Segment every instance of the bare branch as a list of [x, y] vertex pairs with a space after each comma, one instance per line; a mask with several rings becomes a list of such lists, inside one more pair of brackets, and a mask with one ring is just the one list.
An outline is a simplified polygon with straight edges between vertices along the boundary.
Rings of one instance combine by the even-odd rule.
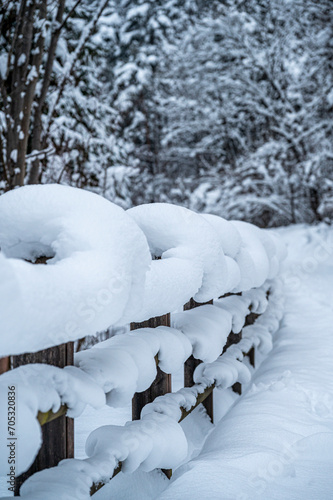
[[86, 43], [94, 30], [101, 15], [109, 2], [109, 0], [101, 0], [99, 7], [95, 15], [88, 25], [85, 28], [82, 35], [77, 47], [71, 56], [66, 64], [64, 69], [64, 73], [59, 85], [57, 95], [53, 105], [49, 113], [48, 119], [47, 134], [49, 133], [55, 111], [58, 105], [66, 84], [69, 78], [72, 74], [75, 67], [78, 61], [80, 55]]
[[[90, 22], [84, 29], [81, 37], [76, 48], [67, 61], [64, 68], [64, 73], [59, 83], [56, 97], [48, 115], [48, 123], [46, 129], [45, 136], [48, 137], [53, 120], [54, 115], [68, 80], [72, 74], [77, 63], [80, 55], [92, 33], [95, 28], [100, 17], [110, 0], [101, 0], [98, 8], [93, 18]], [[39, 162], [37, 158], [32, 166], [29, 177], [29, 184], [33, 184], [38, 182], [39, 172]], [[41, 129], [41, 115], [35, 123], [39, 130], [36, 130], [36, 135], [39, 139], [39, 145], [36, 140], [34, 145], [35, 149], [39, 149], [40, 145]], [[52, 59], [52, 54], [50, 54], [50, 69], [51, 71], [54, 60], [54, 54]], [[47, 91], [49, 85], [49, 81], [45, 80], [45, 91]], [[61, 25], [59, 29], [64, 26], [68, 18], [67, 15], [65, 20]], [[81, 0], [76, 2], [75, 8], [80, 4]], [[69, 12], [73, 15], [74, 8]], [[38, 113], [41, 113], [42, 110], [40, 106]], [[55, 39], [57, 42], [58, 38]], [[60, 30], [58, 36], [59, 38]]]
[[82, 1], [83, 0], [77, 0], [77, 1], [73, 7], [67, 15], [66, 17], [60, 25], [56, 30], [60, 35], [60, 33], [66, 24], [68, 20], [74, 13], [76, 9]]

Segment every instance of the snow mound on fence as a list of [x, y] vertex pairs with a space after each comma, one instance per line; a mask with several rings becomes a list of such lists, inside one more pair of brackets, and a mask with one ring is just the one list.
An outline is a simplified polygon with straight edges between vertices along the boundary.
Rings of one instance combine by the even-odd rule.
[[[188, 411], [196, 404], [198, 395], [202, 393], [212, 384], [221, 389], [229, 387], [237, 381], [248, 382], [254, 369], [241, 362], [245, 353], [254, 345], [260, 345], [263, 331], [266, 337], [271, 337], [277, 328], [282, 314], [283, 304], [279, 279], [269, 285], [271, 293], [267, 304], [265, 287], [258, 290], [252, 290], [244, 295], [248, 307], [257, 312], [265, 310], [264, 314], [257, 320], [259, 329], [249, 326], [244, 328], [243, 332], [248, 332], [239, 344], [231, 346], [225, 353], [212, 363], [203, 363], [198, 366], [194, 374], [196, 383], [193, 387], [184, 388], [177, 392], [158, 397], [154, 401], [143, 408], [140, 420], [129, 422], [124, 426], [103, 426], [93, 431], [89, 436], [86, 443], [86, 451], [88, 458], [81, 460], [63, 460], [58, 466], [36, 473], [23, 484], [19, 495], [27, 500], [45, 499], [52, 500], [88, 499], [92, 483], [108, 482], [121, 461], [123, 473], [130, 473], [136, 470], [150, 471], [156, 468], [175, 468], [181, 464], [187, 455], [188, 445], [187, 439], [181, 426], [178, 422], [182, 415], [182, 409]], [[141, 329], [124, 336], [133, 337], [140, 334], [154, 346], [151, 352], [169, 350], [172, 345], [159, 347], [158, 338], [168, 334], [168, 327], [160, 327], [158, 336], [152, 341], [153, 329]], [[110, 341], [101, 344], [108, 344], [104, 351], [110, 350]], [[260, 351], [267, 352], [267, 342]], [[103, 348], [94, 348], [90, 350], [103, 352]], [[178, 331], [177, 336], [187, 337]], [[222, 307], [219, 312], [224, 313]]]
[[[15, 420], [13, 426], [14, 431], [8, 427], [8, 401], [9, 393], [8, 384], [0, 386], [0, 406], [1, 410], [0, 415], [0, 476], [6, 477], [10, 470], [10, 466], [8, 461], [10, 457], [11, 447], [15, 458], [15, 470], [17, 475], [27, 470], [36, 456], [42, 443], [42, 439], [41, 430], [34, 414], [30, 411], [29, 404], [25, 399], [20, 400], [20, 404], [15, 406]], [[14, 384], [11, 381], [9, 387], [12, 388]], [[9, 432], [14, 432], [14, 435], [9, 436]], [[12, 437], [14, 440], [7, 439], [7, 437]], [[16, 452], [18, 447], [19, 453]]]
[[187, 454], [187, 441], [182, 427], [174, 420], [168, 416], [151, 413], [141, 420], [127, 423], [124, 427], [118, 426], [104, 426], [97, 429], [89, 436], [86, 445], [86, 450], [89, 458], [82, 460], [69, 459], [61, 461], [58, 466], [38, 472], [25, 481], [20, 490], [20, 496], [28, 500], [88, 500], [90, 496], [90, 488], [93, 483], [105, 482], [109, 481], [119, 461], [122, 461], [122, 472], [129, 473], [135, 470], [151, 471], [156, 468], [163, 468], [167, 469], [180, 464]]
[[[12, 370], [1, 375], [0, 392], [0, 409], [8, 408], [8, 388], [14, 387], [16, 415], [14, 427], [15, 431], [13, 437], [17, 440], [18, 448], [16, 470], [17, 475], [27, 470], [34, 460], [41, 445], [41, 429], [36, 417], [39, 411], [44, 412], [52, 411], [55, 413], [59, 410], [61, 405], [65, 404], [68, 409], [67, 416], [74, 417], [80, 415], [87, 403], [96, 408], [101, 408], [105, 403], [105, 393], [87, 374], [73, 366], [69, 366], [62, 369], [57, 367], [43, 364], [30, 364]], [[8, 416], [7, 411], [0, 411], [0, 450], [8, 450], [7, 445], [9, 441]], [[0, 453], [0, 476], [8, 473], [8, 454]]]
[[183, 431], [178, 422], [166, 415], [163, 415], [156, 412], [152, 412], [142, 417], [140, 420], [127, 422], [125, 426], [117, 426], [113, 425], [100, 427], [91, 433], [88, 438], [86, 444], [86, 454], [90, 457], [109, 450], [110, 454], [113, 454], [118, 462], [122, 462], [122, 471], [126, 473], [131, 473], [138, 469], [148, 472], [156, 468], [170, 468], [180, 464], [187, 454], [187, 441]]
[[[284, 253], [281, 243], [267, 232], [242, 222], [229, 222], [216, 216], [202, 216], [184, 208], [169, 204], [147, 204], [126, 211], [99, 196], [79, 189], [56, 185], [23, 187], [0, 196], [0, 356], [35, 351], [97, 333], [116, 323], [137, 322], [177, 310], [192, 297], [201, 303], [229, 292], [245, 291], [259, 286], [276, 275]], [[45, 265], [39, 262], [40, 257], [48, 259]]]
[[223, 218], [215, 215], [209, 214], [202, 214], [201, 216], [207, 221], [209, 222], [214, 229], [219, 239], [225, 255], [230, 257], [234, 259], [239, 252], [242, 245], [242, 239], [240, 234], [236, 227], [231, 223]]
[[[59, 185], [28, 186], [6, 193], [0, 197], [0, 272], [2, 278], [0, 288], [1, 348], [0, 355], [17, 354], [28, 351], [35, 351], [95, 333], [106, 328], [120, 319], [126, 306], [131, 308], [134, 301], [140, 301], [142, 286], [150, 261], [150, 256], [145, 237], [134, 222], [121, 208], [90, 192]], [[25, 260], [33, 262], [40, 256], [50, 257], [46, 265], [35, 265]]]
[[[223, 369], [227, 373], [224, 384], [237, 379], [242, 370], [246, 372], [235, 358], [242, 359], [241, 349], [231, 346], [218, 363], [213, 361], [221, 354], [232, 325], [243, 326], [247, 315], [250, 311], [269, 314], [267, 293], [272, 284], [267, 282], [262, 288], [245, 292], [243, 296], [231, 296], [217, 300], [215, 305], [204, 305], [198, 308], [174, 315], [173, 324], [177, 325], [178, 329], [162, 326], [155, 328], [141, 328], [123, 335], [115, 336], [87, 350], [75, 354], [75, 365], [62, 368], [40, 364], [33, 364], [22, 366], [0, 376], [0, 389], [5, 395], [8, 385], [15, 385], [18, 405], [25, 409], [28, 422], [32, 422], [39, 412], [46, 413], [50, 411], [56, 413], [62, 405], [66, 405], [68, 417], [77, 417], [88, 403], [97, 409], [106, 404], [113, 407], [123, 407], [129, 405], [135, 393], [145, 390], [154, 382], [156, 374], [156, 363], [166, 373], [176, 373], [192, 353], [205, 361], [197, 373], [197, 380], [202, 386], [184, 389], [174, 396], [170, 395], [170, 410], [180, 412], [179, 405], [189, 409], [204, 386], [220, 379], [222, 375], [215, 375]], [[20, 447], [27, 467], [33, 461], [40, 443], [38, 426], [32, 432], [23, 419], [17, 424], [21, 443]], [[254, 344], [266, 352], [271, 346], [271, 330], [264, 329], [260, 317], [255, 327], [244, 327], [242, 344], [244, 353]], [[36, 444], [27, 445], [30, 433]], [[0, 425], [5, 426], [4, 412]], [[162, 398], [165, 409], [166, 398]], [[233, 353], [228, 365], [227, 359]], [[272, 327], [278, 327], [275, 321]], [[222, 381], [216, 384], [222, 387]], [[148, 404], [145, 411], [151, 408]], [[158, 397], [157, 405], [161, 405]], [[163, 409], [163, 413], [171, 415]]]
[[[153, 275], [161, 265], [165, 268], [163, 275], [159, 276], [159, 287], [148, 286], [145, 290], [144, 310], [143, 315], [149, 317], [156, 306], [157, 302], [163, 305], [167, 300], [169, 312], [184, 304], [191, 296], [202, 303], [226, 292], [225, 286], [227, 281], [227, 266], [222, 246], [215, 230], [203, 217], [185, 208], [169, 204], [156, 203], [138, 206], [126, 211], [132, 217], [145, 234], [152, 254], [156, 257], [161, 257], [162, 262], [157, 261], [150, 271], [152, 275], [151, 280], [155, 281]], [[180, 290], [182, 298], [177, 304], [175, 298], [179, 301]], [[164, 294], [156, 298], [156, 292]], [[174, 292], [178, 290], [177, 295], [174, 299]], [[182, 269], [181, 280], [179, 274]]]
[[224, 311], [212, 305], [201, 305], [203, 306], [179, 313], [174, 314], [172, 318], [172, 325], [182, 331], [192, 344], [193, 350], [193, 356], [198, 359], [209, 362], [214, 360], [222, 351], [232, 327], [232, 316], [228, 311]]

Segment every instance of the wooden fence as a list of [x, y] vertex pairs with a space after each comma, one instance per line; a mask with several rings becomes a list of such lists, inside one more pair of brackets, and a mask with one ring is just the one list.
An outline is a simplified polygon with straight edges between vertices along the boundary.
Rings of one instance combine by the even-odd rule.
[[[58, 412], [38, 413], [38, 419], [42, 429], [43, 443], [35, 460], [27, 472], [16, 478], [15, 493], [18, 496], [20, 487], [27, 478], [36, 472], [47, 468], [56, 466], [62, 459], [74, 457], [74, 420], [66, 416], [67, 407], [63, 404]], [[62, 367], [73, 364], [73, 342], [38, 352], [11, 357], [11, 367], [15, 368], [25, 364], [38, 363], [44, 363], [55, 366]], [[157, 375], [154, 381], [148, 389], [135, 395], [132, 402], [132, 420], [140, 419], [141, 410], [147, 404], [152, 402], [157, 397], [172, 392], [171, 375], [165, 373], [160, 369], [156, 357]], [[216, 385], [211, 385], [205, 389], [203, 393], [199, 393], [195, 404], [189, 409], [182, 409], [180, 422], [202, 402], [212, 422], [214, 418], [213, 409], [213, 390]], [[160, 326], [170, 326], [170, 313], [159, 317], [155, 317], [141, 323], [131, 323], [130, 330], [148, 327], [153, 328]], [[193, 374], [195, 369], [201, 361], [191, 355], [184, 364], [184, 387], [190, 387], [194, 386]], [[233, 344], [238, 343], [242, 337], [241, 332], [236, 334], [230, 331], [223, 353]], [[250, 306], [243, 326], [252, 325], [259, 315], [252, 312]], [[191, 300], [182, 308], [186, 311], [203, 305]], [[254, 368], [255, 362], [255, 351], [253, 346], [248, 353], [243, 353], [249, 356], [250, 363]], [[105, 483], [97, 483], [91, 489], [91, 496], [102, 487]], [[237, 382], [231, 387], [236, 393], [241, 394], [241, 384]], [[3, 358], [3, 368], [9, 369], [8, 358]], [[114, 476], [121, 471], [121, 462], [113, 475]], [[171, 470], [164, 470], [165, 474], [170, 478]], [[214, 304], [212, 300], [205, 304]]]

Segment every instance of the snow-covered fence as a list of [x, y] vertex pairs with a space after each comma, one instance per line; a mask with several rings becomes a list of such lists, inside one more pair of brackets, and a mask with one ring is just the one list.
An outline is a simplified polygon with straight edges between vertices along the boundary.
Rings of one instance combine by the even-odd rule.
[[[193, 377], [195, 369], [201, 361], [196, 359], [192, 354], [189, 359], [185, 361], [184, 370], [184, 387], [191, 387], [193, 384]], [[213, 412], [213, 395], [212, 390], [201, 402], [206, 409], [207, 413], [213, 422], [214, 417]], [[200, 306], [202, 304], [198, 304], [192, 297], [188, 303], [184, 305], [184, 311], [193, 309]], [[213, 300], [210, 301], [205, 304], [213, 304]]]
[[[157, 372], [154, 380], [149, 387], [145, 391], [136, 393], [132, 401], [132, 420], [136, 420], [140, 419], [141, 411], [144, 406], [154, 400], [159, 395], [171, 392], [172, 388], [171, 379], [171, 375], [162, 371], [159, 366], [158, 359], [157, 362]], [[130, 327], [132, 331], [142, 328], [156, 328], [161, 326], [170, 327], [170, 313], [161, 316], [152, 318], [148, 320], [140, 323], [131, 323]]]
[[[175, 468], [185, 458], [187, 442], [179, 422], [213, 387], [230, 387], [237, 382], [247, 382], [251, 374], [249, 366], [241, 362], [254, 345], [267, 352], [271, 345], [271, 335], [276, 328], [282, 310], [275, 283], [284, 249], [275, 236], [243, 222], [226, 222], [224, 219], [206, 214], [204, 217], [178, 206], [164, 204], [145, 205], [126, 211], [89, 192], [59, 186], [30, 186], [8, 193], [0, 198], [0, 298], [1, 335], [2, 335], [0, 357], [36, 351], [91, 335], [114, 324], [137, 323], [132, 327], [143, 326], [124, 335], [114, 337], [76, 355], [75, 366], [25, 365], [0, 376], [0, 397], [3, 404], [9, 384], [16, 387], [19, 398], [17, 432], [21, 449], [15, 473], [20, 473], [29, 467], [41, 444], [39, 421], [42, 423], [57, 413], [76, 417], [88, 403], [98, 409], [106, 403], [112, 406], [128, 405], [134, 393], [141, 393], [153, 385], [158, 367], [164, 380], [160, 392], [151, 396], [141, 411], [141, 418], [124, 426], [95, 430], [87, 440], [87, 460], [69, 460], [59, 466], [35, 474], [23, 484], [20, 492], [26, 498], [88, 498], [91, 485], [106, 482], [120, 463], [123, 471]], [[193, 371], [194, 386], [161, 396], [158, 394], [170, 391], [170, 376], [191, 357], [191, 371], [198, 359], [202, 361]], [[253, 326], [245, 326], [241, 339], [239, 334], [249, 313], [262, 314]], [[231, 346], [221, 356], [231, 331], [241, 342]], [[164, 326], [157, 326], [157, 319], [146, 325], [137, 325], [151, 318], [164, 318]], [[46, 266], [30, 264], [42, 256], [49, 259]], [[192, 299], [192, 305], [207, 303], [186, 311], [180, 309]], [[6, 437], [6, 423], [1, 415], [2, 436]], [[54, 493], [49, 491], [48, 482], [57, 483]], [[7, 464], [1, 463], [1, 473]], [[266, 294], [271, 290], [268, 304]]]

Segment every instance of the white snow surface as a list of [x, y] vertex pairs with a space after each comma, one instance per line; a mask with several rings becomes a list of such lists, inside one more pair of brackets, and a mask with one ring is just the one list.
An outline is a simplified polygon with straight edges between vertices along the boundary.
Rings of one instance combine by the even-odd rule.
[[172, 317], [172, 326], [182, 331], [192, 344], [193, 352], [194, 357], [203, 361], [212, 361], [216, 359], [222, 351], [228, 336], [232, 329], [232, 315], [228, 311], [219, 309], [213, 305], [202, 305], [202, 306], [186, 311], [174, 314]]
[[3, 411], [8, 407], [8, 387], [15, 387], [15, 434], [18, 450], [16, 468], [16, 473], [19, 474], [27, 470], [36, 456], [41, 444], [41, 432], [39, 424], [36, 418], [39, 411], [44, 412], [52, 411], [57, 412], [62, 404], [66, 404], [68, 408], [67, 416], [76, 417], [81, 413], [88, 403], [95, 408], [101, 408], [105, 403], [105, 393], [87, 374], [73, 366], [68, 366], [63, 369], [43, 364], [29, 364], [4, 373], [0, 378], [0, 435], [0, 476], [5, 476], [8, 471], [8, 457], [6, 453], [9, 435], [7, 427], [8, 421], [7, 411]]
[[[246, 291], [243, 297], [218, 299], [216, 303], [173, 315], [172, 328], [143, 329], [113, 338], [77, 355], [74, 367], [58, 368], [45, 365], [28, 365], [0, 377], [1, 406], [6, 407], [7, 387], [14, 384], [18, 391], [20, 456], [16, 472], [20, 473], [32, 463], [40, 444], [40, 429], [36, 419], [38, 411], [58, 410], [61, 404], [68, 405], [70, 417], [80, 415], [87, 403], [99, 409], [105, 404], [115, 407], [126, 407], [133, 395], [149, 387], [156, 375], [156, 358], [165, 372], [176, 373], [191, 354], [204, 361], [195, 374], [196, 387], [184, 389], [153, 404], [143, 411], [141, 420], [122, 427], [109, 426], [93, 433], [87, 441], [88, 458], [83, 461], [65, 461], [55, 470], [44, 471], [28, 480], [22, 488], [21, 495], [27, 498], [54, 498], [86, 498], [92, 481], [108, 480], [119, 459], [124, 463], [124, 472], [176, 467], [187, 459], [189, 446], [186, 436], [178, 422], [179, 406], [190, 409], [197, 394], [213, 383], [223, 390], [237, 381], [249, 383], [251, 370], [242, 362], [243, 354], [254, 345], [265, 355], [272, 349], [272, 334], [278, 325], [280, 306], [256, 327], [245, 327], [241, 343], [219, 358], [231, 328], [239, 331], [249, 310], [262, 313], [267, 307], [266, 292], [284, 257], [283, 245], [277, 238], [246, 223], [219, 220], [214, 216], [203, 217], [182, 207], [165, 204], [144, 205], [125, 211], [93, 193], [58, 185], [21, 187], [0, 197], [0, 306], [1, 330], [0, 356], [35, 351], [104, 330], [112, 324], [139, 321], [178, 309], [192, 297], [201, 303], [230, 291]], [[0, 428], [6, 433], [6, 413], [1, 413]], [[59, 483], [60, 476], [65, 479], [51, 493], [49, 483]], [[47, 265], [35, 263], [39, 257], [48, 257]], [[7, 462], [2, 457], [0, 472], [4, 471]]]
[[[55, 483], [54, 489], [48, 493], [48, 498], [75, 498], [79, 500], [87, 497], [90, 485], [94, 481], [108, 481], [112, 474], [112, 470], [121, 460], [124, 474], [140, 470], [147, 472], [157, 468], [175, 468], [186, 461], [192, 447], [182, 427], [178, 422], [181, 415], [181, 408], [188, 410], [196, 404], [196, 397], [214, 382], [219, 387], [227, 388], [237, 381], [248, 382], [251, 376], [249, 369], [239, 361], [243, 358], [242, 348], [247, 353], [256, 338], [256, 332], [236, 346], [232, 346], [222, 357], [222, 362], [201, 365], [204, 369], [195, 372], [195, 381], [200, 382], [189, 388], [184, 388], [175, 393], [160, 397], [144, 408], [139, 421], [127, 422], [125, 426], [109, 425], [98, 428], [91, 433], [86, 443], [86, 452], [88, 457], [81, 461], [75, 460], [63, 461], [58, 467], [36, 474], [25, 483], [19, 493], [28, 500], [35, 494], [37, 498], [46, 492], [46, 483]], [[175, 370], [182, 366], [191, 351], [191, 345], [184, 334], [171, 328], [161, 327], [154, 329], [140, 329], [127, 334], [112, 338], [88, 350], [77, 354], [76, 362], [84, 372], [83, 376], [97, 384], [102, 397], [95, 396], [95, 407], [103, 403], [104, 391], [109, 405], [116, 406], [125, 405], [131, 398], [141, 377], [141, 389], [149, 386], [155, 375], [155, 364], [153, 371], [148, 362], [157, 354], [166, 365]], [[46, 386], [58, 385], [57, 391], [62, 394], [62, 400], [55, 390], [45, 397], [43, 411], [47, 410], [53, 400], [58, 404], [52, 409], [57, 410], [61, 401], [73, 406], [73, 395], [64, 381], [60, 369], [46, 366], [45, 374], [50, 369], [50, 378], [44, 382]], [[227, 317], [227, 325], [230, 332], [232, 315], [212, 305], [207, 305], [196, 309], [197, 319], [201, 309], [204, 320], [217, 321]], [[276, 316], [275, 303], [279, 297], [273, 286], [272, 296], [266, 312], [262, 317], [263, 324], [270, 323], [270, 316]], [[31, 375], [34, 369], [33, 365], [15, 370], [17, 379], [24, 379], [24, 374]], [[172, 336], [178, 340], [178, 362], [170, 362], [171, 354], [177, 344], [173, 341]], [[249, 305], [261, 296], [263, 291], [252, 291], [247, 300]], [[75, 376], [80, 370], [76, 367], [70, 367], [70, 375]], [[45, 391], [43, 384], [39, 384], [39, 395], [42, 396]], [[35, 413], [41, 404], [39, 400], [32, 409]], [[57, 485], [61, 473], [66, 480]], [[37, 365], [36, 369], [43, 373], [42, 366]], [[73, 481], [68, 485], [70, 476], [74, 477]], [[135, 369], [133, 376], [130, 361]], [[30, 395], [28, 390], [26, 394], [29, 402]], [[4, 376], [10, 378], [10, 372]], [[224, 371], [221, 376], [221, 365]], [[210, 342], [209, 336], [207, 342], [208, 346]]]
[[[88, 404], [97, 409], [101, 408], [106, 404], [112, 407], [127, 407], [136, 392], [146, 390], [156, 378], [156, 361], [165, 373], [175, 373], [183, 368], [184, 363], [192, 353], [197, 357], [207, 362], [214, 361], [222, 351], [233, 324], [243, 325], [250, 308], [256, 311], [264, 312], [267, 305], [265, 289], [271, 285], [267, 283], [266, 287], [245, 292], [245, 297], [228, 297], [217, 300], [220, 307], [205, 304], [199, 308], [173, 315], [173, 323], [177, 324], [179, 329], [161, 326], [156, 328], [141, 328], [125, 334], [115, 336], [75, 355], [75, 366], [60, 368], [43, 364], [33, 364], [20, 367], [3, 374], [0, 378], [0, 387], [5, 388], [14, 384], [17, 389], [17, 404], [25, 406], [30, 420], [37, 416], [38, 412], [58, 411], [61, 405], [68, 406], [68, 417], [78, 417]], [[175, 420], [179, 419], [179, 406], [189, 409], [194, 405], [196, 396], [214, 382], [222, 386], [220, 379], [221, 363], [201, 364], [201, 375], [197, 377], [198, 387], [184, 389], [173, 395], [170, 400]], [[40, 444], [39, 433], [36, 437], [30, 436], [36, 443], [34, 447], [30, 448], [29, 434], [23, 437], [23, 428], [20, 432], [20, 451], [25, 454], [27, 466], [32, 463]], [[237, 380], [243, 373], [247, 373], [247, 368], [234, 359], [227, 364], [227, 380]], [[264, 330], [261, 336], [251, 330], [247, 337], [251, 339], [244, 347], [245, 351], [249, 350], [253, 342], [259, 345], [261, 338], [266, 334], [266, 345], [271, 346], [270, 334]], [[153, 410], [171, 416], [169, 410], [161, 410], [159, 397], [156, 405], [148, 405], [149, 413]], [[227, 361], [224, 355], [223, 362], [225, 367]], [[2, 418], [6, 420], [6, 414], [2, 412]], [[164, 399], [163, 406], [168, 402]]]
[[[0, 196], [0, 273], [1, 277], [0, 290], [1, 345], [0, 356], [35, 351], [95, 333], [106, 328], [120, 319], [126, 307], [131, 308], [134, 301], [140, 302], [142, 285], [150, 262], [150, 255], [144, 235], [122, 209], [99, 196], [89, 192], [60, 185], [25, 186]], [[40, 256], [52, 257], [45, 265], [35, 265], [24, 260], [34, 261]]]
[[[297, 226], [275, 232], [279, 239], [287, 242], [289, 254], [284, 266], [283, 287], [285, 310], [279, 330], [275, 333], [272, 349], [255, 373], [251, 383], [243, 385], [244, 392], [241, 398], [228, 390], [214, 390], [216, 424], [204, 425], [196, 411], [182, 422], [193, 430], [188, 435], [189, 447], [193, 446], [197, 434], [204, 429], [207, 437], [203, 449], [201, 441], [192, 459], [176, 470], [170, 483], [161, 472], [120, 474], [95, 495], [96, 500], [110, 500], [114, 498], [121, 500], [169, 500], [186, 499], [200, 500], [207, 498], [214, 500], [331, 500], [333, 488], [332, 470], [333, 466], [333, 368], [332, 364], [333, 336], [333, 291], [332, 287], [333, 269], [333, 231], [323, 226], [313, 227]], [[267, 311], [258, 321], [267, 332], [279, 326], [278, 320]], [[243, 329], [243, 339], [255, 335], [259, 330], [251, 326]], [[257, 295], [256, 307], [264, 306], [265, 298]], [[274, 304], [281, 317], [281, 304]], [[173, 412], [171, 404], [163, 407], [163, 412], [168, 408]], [[263, 359], [259, 351], [255, 358]]]
[[68, 408], [68, 416], [74, 418], [80, 414], [88, 403], [95, 408], [101, 408], [105, 403], [105, 395], [101, 388], [84, 372], [73, 366], [68, 366], [61, 368], [45, 364], [28, 364], [9, 371], [0, 376], [0, 387], [7, 387], [10, 385], [15, 385], [17, 389], [17, 405], [24, 404], [28, 406], [32, 414], [36, 416], [38, 411], [45, 412], [51, 410], [56, 413], [62, 404], [66, 404]]
[[[241, 280], [234, 291], [242, 291], [261, 286], [270, 275], [270, 257], [274, 256], [273, 252], [269, 255], [263, 243], [260, 229], [250, 224], [239, 221], [232, 222], [242, 237], [243, 247], [240, 252], [236, 257], [236, 261], [240, 267], [241, 271]], [[271, 246], [267, 248], [271, 251]]]
[[140, 420], [127, 422], [125, 426], [107, 426], [101, 427], [92, 432], [89, 436], [86, 443], [86, 452], [88, 457], [104, 453], [108, 451], [115, 456], [117, 460], [123, 463], [122, 469], [124, 473], [132, 472], [138, 469], [148, 472], [156, 468], [166, 468], [177, 467], [187, 455], [187, 441], [184, 433], [178, 422], [166, 415], [160, 414], [156, 412], [152, 412], [142, 416]]
[[202, 217], [206, 219], [214, 228], [219, 238], [225, 255], [230, 257], [234, 259], [239, 252], [242, 245], [242, 239], [239, 232], [235, 226], [230, 222], [221, 217], [215, 215], [209, 214], [202, 214]]
[[[30, 402], [24, 396], [18, 405], [15, 406], [15, 427], [14, 435], [9, 436], [8, 421], [8, 384], [0, 384], [0, 448], [0, 477], [5, 477], [9, 472], [9, 465], [8, 461], [10, 457], [10, 451], [9, 444], [13, 444], [13, 451], [15, 455], [15, 471], [18, 474], [28, 469], [37, 454], [42, 441], [41, 432], [40, 427], [33, 413], [30, 408]], [[17, 398], [20, 390], [25, 388], [15, 386], [16, 397], [14, 402], [17, 402]], [[18, 442], [20, 447], [20, 452], [17, 454]], [[8, 437], [15, 438], [15, 440], [8, 439]], [[9, 387], [13, 387], [12, 382]]]
[[[151, 252], [155, 256], [169, 260], [169, 272], [180, 286], [185, 287], [186, 293], [183, 304], [190, 298], [194, 297], [199, 301], [204, 302], [212, 298], [223, 294], [226, 281], [227, 268], [222, 247], [216, 232], [212, 226], [201, 216], [185, 208], [174, 205], [161, 203], [143, 205], [130, 209], [126, 212], [134, 219], [146, 235]], [[178, 280], [179, 260], [187, 262], [188, 276], [183, 281]], [[153, 290], [148, 290], [149, 294]]]
[[[278, 248], [279, 244], [266, 232], [248, 224], [237, 222], [231, 223], [212, 215], [204, 217], [182, 207], [169, 204], [147, 204], [125, 211], [101, 197], [87, 191], [60, 185], [38, 185], [19, 188], [0, 196], [0, 329], [1, 333], [0, 356], [35, 351], [97, 333], [115, 323], [124, 324], [132, 321], [136, 322], [177, 310], [192, 297], [202, 303], [231, 291], [242, 291], [262, 285], [267, 278], [272, 278], [277, 274], [282, 254]], [[48, 257], [46, 265], [34, 262], [40, 257]], [[153, 261], [152, 256], [162, 258]]]
[[216, 426], [207, 439], [199, 456], [178, 469], [165, 491], [154, 498], [161, 500], [196, 499], [208, 498], [215, 500], [302, 500], [331, 500], [333, 488], [333, 367], [332, 363], [333, 335], [333, 287], [333, 233], [322, 225], [316, 228], [298, 227], [287, 229], [278, 233], [288, 244], [289, 256], [286, 262], [284, 279], [285, 311], [281, 326], [274, 338], [273, 349], [260, 366], [248, 388]]
[[[248, 383], [251, 378], [251, 371], [247, 365], [242, 362], [244, 358], [244, 354], [250, 350], [252, 346], [258, 346], [258, 353], [267, 354], [272, 347], [272, 336], [278, 328], [279, 322], [281, 318], [283, 309], [283, 299], [279, 290], [281, 284], [277, 281], [271, 288], [271, 295], [270, 300], [264, 314], [257, 320], [258, 328], [244, 327], [244, 336], [238, 344], [230, 346], [226, 352], [210, 363], [203, 363], [199, 364], [194, 373], [194, 380], [195, 384], [191, 387], [182, 388], [176, 392], [157, 397], [153, 402], [146, 405], [141, 412], [143, 416], [151, 412], [168, 415], [178, 421], [181, 416], [181, 407], [188, 411], [196, 404], [196, 397], [204, 392], [206, 388], [214, 385], [220, 389], [225, 389], [231, 387], [235, 382]], [[206, 307], [205, 305], [195, 310], [198, 312]], [[266, 342], [261, 342], [263, 337]], [[260, 293], [253, 294], [259, 296]], [[211, 308], [207, 311], [211, 312]]]
[[94, 346], [93, 348], [75, 354], [75, 365], [82, 370], [84, 374], [88, 374], [97, 385], [102, 388], [106, 395], [106, 402], [109, 406], [118, 407], [124, 407], [128, 405], [135, 393], [143, 391], [150, 387], [156, 376], [156, 358], [161, 369], [166, 373], [173, 373], [181, 368], [192, 352], [191, 343], [183, 333], [173, 328], [160, 326], [156, 328], [143, 328], [121, 335], [115, 336]]

